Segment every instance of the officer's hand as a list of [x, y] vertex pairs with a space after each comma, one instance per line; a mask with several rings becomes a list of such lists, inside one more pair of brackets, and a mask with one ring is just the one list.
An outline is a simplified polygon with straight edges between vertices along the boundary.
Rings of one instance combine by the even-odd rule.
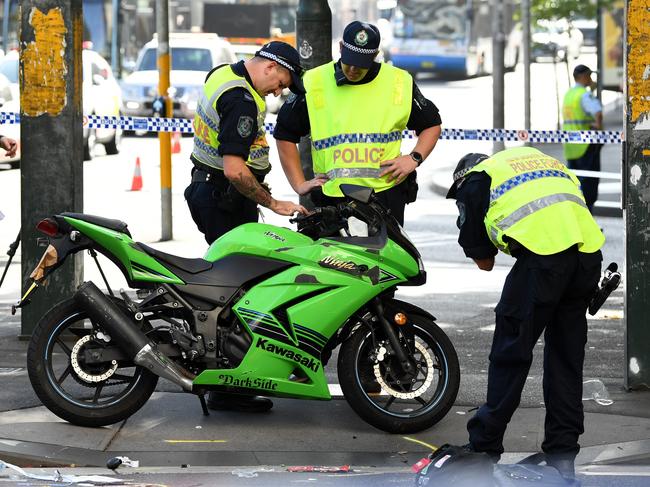
[[0, 147], [6, 150], [5, 156], [10, 157], [15, 156], [17, 149], [17, 143], [14, 139], [4, 136], [0, 137]]
[[394, 159], [383, 161], [381, 165], [383, 169], [379, 176], [382, 177], [388, 173], [388, 181], [396, 180], [399, 185], [407, 176], [417, 168], [417, 164], [410, 155], [404, 155]]
[[313, 179], [305, 181], [298, 186], [297, 191], [299, 195], [304, 195], [308, 193], [313, 189], [321, 186], [328, 181], [328, 177], [323, 174], [317, 174]]
[[270, 209], [274, 212], [280, 215], [288, 216], [292, 216], [296, 213], [300, 213], [305, 215], [309, 213], [307, 209], [301, 205], [289, 201], [277, 200], [273, 200]]

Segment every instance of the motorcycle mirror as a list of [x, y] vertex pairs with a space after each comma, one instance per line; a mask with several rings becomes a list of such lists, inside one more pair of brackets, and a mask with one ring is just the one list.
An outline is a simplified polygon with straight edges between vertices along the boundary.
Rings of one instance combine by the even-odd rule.
[[371, 198], [374, 193], [373, 189], [368, 187], [349, 184], [341, 184], [340, 188], [343, 194], [351, 199], [365, 204], [369, 203]]

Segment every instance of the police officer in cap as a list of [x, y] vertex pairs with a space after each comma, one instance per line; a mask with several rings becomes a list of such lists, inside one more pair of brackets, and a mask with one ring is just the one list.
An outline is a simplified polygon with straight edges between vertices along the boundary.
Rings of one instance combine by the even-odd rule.
[[[279, 112], [274, 134], [283, 168], [292, 187], [300, 195], [310, 194], [317, 207], [335, 203], [342, 195], [339, 184], [350, 183], [374, 188], [380, 199], [392, 212], [399, 222], [403, 224], [405, 204], [415, 200], [417, 189], [415, 169], [429, 156], [439, 138], [441, 121], [437, 107], [423, 96], [409, 73], [388, 64], [376, 62], [380, 44], [380, 34], [376, 26], [355, 20], [345, 28], [340, 46], [341, 59], [307, 71], [304, 78], [306, 94], [299, 94], [287, 100]], [[296, 143], [305, 135], [311, 135], [314, 178], [306, 181], [301, 165]], [[400, 152], [402, 132], [406, 127], [416, 131], [417, 142], [412, 152], [404, 155]]]
[[[563, 102], [563, 130], [573, 131], [590, 130], [602, 130], [603, 126], [602, 103], [591, 93], [595, 85], [591, 77], [592, 73], [590, 68], [581, 64], [574, 68], [573, 75], [576, 84], [565, 94]], [[564, 144], [564, 153], [568, 167], [572, 169], [592, 171], [600, 171], [600, 152], [603, 144]], [[588, 208], [592, 211], [594, 205], [597, 200], [599, 180], [597, 177], [579, 177]]]
[[[271, 93], [278, 97], [286, 86], [296, 93], [303, 93], [302, 72], [297, 51], [285, 42], [274, 41], [266, 44], [251, 59], [233, 64], [218, 66], [208, 73], [194, 120], [194, 146], [191, 158], [193, 165], [191, 182], [184, 192], [193, 219], [209, 244], [230, 230], [242, 224], [258, 221], [258, 205], [264, 206], [281, 215], [292, 215], [297, 212], [306, 214], [307, 210], [299, 204], [274, 199], [266, 187], [262, 185], [265, 176], [270, 170], [269, 151], [264, 128], [266, 109], [265, 96]], [[242, 411], [266, 411], [272, 407], [272, 402], [265, 398], [210, 392], [207, 406], [213, 409], [234, 409]]]
[[519, 403], [532, 360], [534, 347], [543, 331], [545, 344], [543, 391], [546, 410], [545, 435], [542, 447], [548, 465], [555, 466], [566, 479], [574, 479], [574, 460], [579, 450], [578, 438], [584, 431], [582, 392], [584, 349], [587, 338], [586, 308], [597, 287], [600, 274], [604, 236], [588, 210], [577, 179], [563, 164], [534, 148], [518, 147], [499, 152], [490, 157], [483, 154], [468, 154], [461, 159], [453, 175], [453, 183], [446, 197], [455, 199], [459, 210], [459, 242], [467, 257], [472, 258], [481, 270], [491, 271], [498, 249], [517, 259], [506, 279], [500, 300], [495, 310], [496, 324], [490, 356], [486, 402], [468, 422], [469, 442], [467, 450], [488, 453], [496, 462], [504, 451], [503, 439], [506, 428]]

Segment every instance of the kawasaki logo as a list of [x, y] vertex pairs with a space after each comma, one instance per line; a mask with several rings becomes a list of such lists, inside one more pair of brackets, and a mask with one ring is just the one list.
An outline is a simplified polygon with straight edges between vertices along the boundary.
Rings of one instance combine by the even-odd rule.
[[256, 348], [261, 348], [266, 351], [293, 360], [298, 363], [311, 369], [312, 371], [317, 372], [319, 368], [319, 364], [314, 360], [299, 353], [295, 353], [291, 350], [285, 348], [268, 342], [268, 339], [258, 338], [256, 344]]
[[272, 380], [268, 379], [258, 378], [252, 379], [248, 377], [244, 379], [242, 378], [236, 378], [230, 375], [219, 374], [219, 379], [222, 380], [224, 385], [239, 387], [250, 388], [255, 388], [269, 390], [276, 390], [278, 386], [278, 383]]

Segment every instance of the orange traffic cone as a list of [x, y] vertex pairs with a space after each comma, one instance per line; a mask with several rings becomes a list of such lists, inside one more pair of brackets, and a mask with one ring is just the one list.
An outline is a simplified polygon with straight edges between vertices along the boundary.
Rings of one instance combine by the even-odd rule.
[[172, 151], [171, 149], [172, 154], [176, 154], [181, 152], [180, 136], [180, 132], [173, 132], [172, 137]]
[[136, 161], [134, 173], [132, 181], [132, 185], [130, 191], [137, 191], [141, 190], [143, 186], [143, 182], [141, 172], [140, 162], [140, 158], [136, 156]]

